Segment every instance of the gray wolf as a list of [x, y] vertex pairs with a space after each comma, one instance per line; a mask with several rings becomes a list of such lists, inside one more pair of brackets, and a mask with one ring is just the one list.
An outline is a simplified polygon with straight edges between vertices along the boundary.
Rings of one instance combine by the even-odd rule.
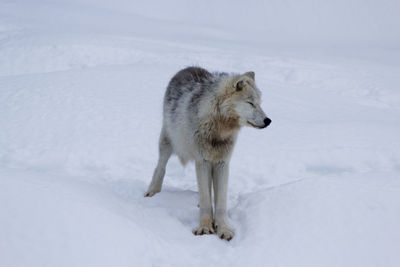
[[[211, 234], [216, 233], [221, 239], [230, 240], [234, 237], [234, 230], [228, 225], [227, 210], [227, 191], [229, 164], [234, 145], [240, 128], [244, 126], [249, 126], [260, 129], [267, 127], [271, 122], [260, 106], [261, 91], [255, 85], [255, 72], [247, 72], [243, 74], [232, 74], [208, 71], [198, 67], [188, 67], [178, 72], [170, 81], [164, 97], [163, 116], [163, 124], [159, 141], [159, 159], [150, 184], [145, 196], [150, 197], [161, 191], [167, 161], [174, 152], [183, 164], [192, 160], [195, 164], [199, 194], [200, 221], [198, 227], [193, 230], [194, 235]], [[214, 193], [214, 210], [212, 203], [212, 186]]]

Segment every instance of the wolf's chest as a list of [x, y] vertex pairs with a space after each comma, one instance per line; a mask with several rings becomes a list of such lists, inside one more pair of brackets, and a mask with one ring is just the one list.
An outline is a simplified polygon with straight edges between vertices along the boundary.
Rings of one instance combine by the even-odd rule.
[[224, 160], [230, 157], [234, 144], [234, 138], [230, 137], [222, 139], [220, 138], [214, 137], [212, 138], [205, 138], [201, 140], [197, 139], [197, 145], [200, 153], [203, 158], [209, 161], [215, 162], [219, 162]]

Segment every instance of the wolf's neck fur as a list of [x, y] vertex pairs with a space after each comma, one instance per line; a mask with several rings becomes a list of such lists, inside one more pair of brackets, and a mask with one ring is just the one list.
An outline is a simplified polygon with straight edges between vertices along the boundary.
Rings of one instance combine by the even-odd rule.
[[237, 134], [240, 128], [239, 119], [238, 115], [234, 111], [229, 103], [226, 102], [229, 97], [227, 94], [230, 94], [222, 87], [226, 86], [226, 82], [221, 81], [219, 90], [215, 92], [216, 96], [212, 97], [213, 101], [210, 101], [207, 106], [207, 110], [200, 119], [200, 126], [196, 136], [197, 142], [201, 143], [204, 150], [202, 153], [207, 155], [207, 157], [213, 160], [222, 160], [230, 155], [231, 152], [236, 139]]
[[224, 139], [228, 138], [233, 135], [235, 135], [240, 128], [239, 122], [239, 118], [233, 115], [229, 116], [225, 116], [220, 113], [220, 108], [217, 106], [215, 106], [214, 110], [209, 114], [202, 119], [200, 124], [201, 126], [201, 131], [204, 133], [203, 138], [209, 139], [211, 138]]

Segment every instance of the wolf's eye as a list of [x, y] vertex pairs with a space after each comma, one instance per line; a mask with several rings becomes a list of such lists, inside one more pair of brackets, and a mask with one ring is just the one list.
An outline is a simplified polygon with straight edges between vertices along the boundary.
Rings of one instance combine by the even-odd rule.
[[251, 102], [247, 101], [247, 103], [251, 105], [253, 107], [255, 107], [255, 105]]

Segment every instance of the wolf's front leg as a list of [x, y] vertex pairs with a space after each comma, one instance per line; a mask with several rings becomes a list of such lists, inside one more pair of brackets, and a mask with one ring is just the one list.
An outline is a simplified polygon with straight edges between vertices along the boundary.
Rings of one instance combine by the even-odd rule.
[[211, 173], [212, 167], [211, 163], [204, 160], [200, 161], [196, 161], [196, 170], [198, 185], [199, 196], [200, 218], [200, 225], [196, 228], [192, 230], [195, 235], [210, 234], [214, 233], [212, 222], [212, 213], [211, 190]]
[[228, 222], [227, 213], [227, 190], [228, 186], [229, 166], [229, 162], [219, 162], [221, 163], [214, 164], [212, 172], [213, 173], [214, 195], [215, 203], [214, 226], [217, 234], [221, 239], [230, 240], [234, 237], [234, 232], [233, 228], [229, 226]]

